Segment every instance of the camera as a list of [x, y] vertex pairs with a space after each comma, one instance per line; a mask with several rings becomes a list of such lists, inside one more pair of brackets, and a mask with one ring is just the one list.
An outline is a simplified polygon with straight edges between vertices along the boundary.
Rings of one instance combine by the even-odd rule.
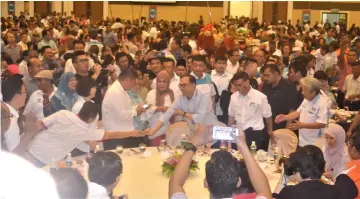
[[283, 164], [284, 172], [285, 175], [288, 176], [292, 176], [294, 173], [294, 168], [292, 167], [290, 159], [287, 157], [282, 157], [281, 159], [280, 157], [279, 164], [279, 165]]

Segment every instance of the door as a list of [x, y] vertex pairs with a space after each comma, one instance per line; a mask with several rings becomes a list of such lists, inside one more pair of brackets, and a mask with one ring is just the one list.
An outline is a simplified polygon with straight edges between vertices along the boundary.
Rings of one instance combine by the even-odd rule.
[[101, 1], [91, 1], [89, 2], [90, 4], [90, 13], [88, 17], [92, 20], [102, 20], [103, 16], [103, 2]]
[[51, 6], [50, 2], [44, 1], [34, 1], [34, 12], [37, 14], [49, 14], [51, 11]]
[[278, 1], [274, 2], [264, 2], [263, 5], [263, 20], [266, 20], [272, 23], [273, 24], [277, 24], [278, 21], [287, 21], [287, 2], [281, 2]]
[[80, 17], [85, 16], [86, 18], [87, 14], [87, 2], [85, 1], [76, 1], [72, 2], [74, 3], [74, 12], [75, 16]]

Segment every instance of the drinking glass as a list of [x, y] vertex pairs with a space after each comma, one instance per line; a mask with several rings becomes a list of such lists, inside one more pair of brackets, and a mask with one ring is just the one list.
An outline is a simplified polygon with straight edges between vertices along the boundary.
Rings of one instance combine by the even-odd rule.
[[344, 109], [347, 113], [349, 111], [349, 107], [348, 106], [344, 106]]
[[160, 151], [166, 151], [166, 140], [164, 139], [162, 140], [161, 140], [159, 148], [160, 148]]
[[120, 154], [118, 155], [122, 154], [122, 153], [124, 149], [125, 148], [121, 145], [117, 145], [116, 150], [117, 154]]
[[144, 155], [145, 150], [146, 152], [146, 144], [142, 143], [139, 145], [140, 154], [141, 153], [143, 157]]

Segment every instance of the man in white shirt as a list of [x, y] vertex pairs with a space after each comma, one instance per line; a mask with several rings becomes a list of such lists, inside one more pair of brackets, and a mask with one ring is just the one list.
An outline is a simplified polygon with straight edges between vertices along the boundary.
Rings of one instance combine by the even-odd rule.
[[89, 33], [90, 39], [90, 41], [86, 43], [84, 51], [87, 52], [88, 52], [88, 51], [90, 47], [90, 46], [95, 45], [97, 45], [99, 48], [99, 56], [101, 56], [101, 53], [104, 46], [103, 45], [101, 41], [100, 43], [97, 39], [97, 33], [94, 29], [94, 31], [92, 31]]
[[[170, 89], [174, 92], [175, 98], [180, 95], [181, 95], [181, 92], [179, 88], [180, 77], [175, 74], [175, 61], [172, 59], [168, 57], [165, 57], [162, 61], [163, 69], [166, 70], [169, 74], [171, 78], [170, 83]], [[156, 88], [156, 84], [157, 80], [156, 78], [152, 81], [151, 88], [154, 89]]]
[[329, 52], [329, 46], [325, 44], [322, 46], [316, 51], [312, 53], [316, 58], [315, 72], [319, 70], [321, 70], [326, 71], [326, 67], [332, 67], [330, 63], [332, 63], [331, 58], [328, 54]]
[[117, 76], [119, 76], [123, 70], [124, 70], [130, 67], [129, 63], [129, 59], [127, 54], [123, 52], [117, 52], [115, 55], [115, 62], [116, 64], [115, 71], [117, 74]]
[[25, 130], [26, 132], [20, 135], [20, 130], [18, 125], [18, 121], [19, 115], [18, 110], [25, 105], [26, 95], [27, 93], [23, 82], [19, 76], [11, 76], [1, 83], [2, 88], [3, 101], [9, 110], [10, 114], [10, 124], [9, 128], [4, 133], [4, 141], [2, 141], [6, 146], [7, 150], [17, 154], [22, 155], [26, 148], [29, 143], [36, 134], [38, 132], [32, 131], [28, 131], [26, 127]]
[[201, 92], [207, 93], [210, 95], [213, 109], [215, 113], [215, 108], [216, 102], [215, 104], [216, 91], [213, 83], [209, 74], [205, 73], [206, 69], [205, 58], [205, 56], [201, 55], [196, 55], [192, 57], [193, 61], [192, 66], [192, 72], [189, 74], [196, 78], [196, 85], [197, 89]]
[[[212, 70], [211, 77], [212, 80], [215, 84], [217, 88], [220, 97], [223, 90], [227, 90], [230, 81], [233, 75], [226, 72], [226, 61], [227, 61], [226, 57], [216, 57], [215, 60], [215, 68], [216, 69]], [[223, 115], [223, 111], [222, 111], [220, 106], [220, 102], [219, 98], [217, 99], [215, 99], [216, 105], [216, 115], [219, 116]]]
[[227, 72], [232, 75], [236, 73], [239, 67], [239, 51], [235, 50], [230, 50], [228, 53], [228, 58], [229, 58], [227, 62], [226, 71]]
[[78, 115], [66, 110], [59, 111], [43, 119], [40, 123], [43, 127], [42, 129], [29, 145], [28, 150], [25, 156], [30, 161], [39, 166], [64, 159], [68, 153], [77, 147], [80, 143], [88, 141], [97, 141], [111, 139], [116, 139], [133, 136], [144, 136], [148, 132], [132, 131], [108, 131], [97, 128], [98, 116], [98, 110], [97, 105], [91, 102], [86, 102], [83, 106]]
[[39, 89], [32, 93], [26, 105], [24, 110], [23, 115], [26, 116], [30, 114], [34, 114], [37, 120], [40, 120], [44, 118], [43, 110], [44, 106], [44, 104], [49, 103], [50, 103], [49, 100], [57, 89], [53, 84], [52, 82], [53, 78], [53, 74], [52, 71], [48, 70], [43, 70], [38, 73], [34, 78], [35, 78]]
[[110, 199], [109, 194], [117, 185], [119, 183], [120, 177], [123, 171], [123, 167], [122, 162], [119, 155], [113, 152], [100, 151], [92, 156], [89, 162], [88, 176], [90, 181], [88, 184], [89, 189], [88, 194], [88, 199]]
[[154, 135], [163, 125], [163, 124], [167, 123], [174, 114], [181, 116], [186, 120], [192, 132], [196, 129], [195, 125], [203, 124], [214, 125], [218, 125], [218, 121], [211, 107], [211, 102], [210, 98], [209, 93], [200, 92], [196, 85], [196, 81], [195, 77], [190, 75], [185, 76], [181, 77], [179, 85], [180, 90], [182, 91], [182, 95], [177, 98], [163, 115], [159, 119], [152, 129], [149, 131], [149, 135]]
[[[66, 62], [65, 66], [64, 73], [68, 72], [72, 72], [72, 73], [76, 74], [76, 70], [73, 64], [72, 59], [68, 59]], [[74, 52], [79, 51], [84, 51], [85, 45], [84, 41], [76, 40], [73, 42], [74, 48]], [[91, 57], [87, 56], [89, 60], [89, 70], [93, 68], [95, 64], [93, 59]]]
[[113, 29], [117, 29], [125, 27], [124, 26], [121, 22], [120, 18], [116, 18], [116, 19], [115, 23], [110, 27]]
[[284, 121], [291, 121], [295, 120], [296, 121], [288, 126], [289, 130], [299, 130], [299, 146], [311, 145], [315, 145], [316, 140], [321, 136], [321, 129], [327, 126], [328, 120], [329, 107], [325, 99], [320, 92], [321, 85], [319, 81], [312, 77], [307, 77], [300, 80], [301, 86], [304, 99], [298, 110], [286, 115], [281, 114], [275, 117], [275, 122], [278, 123]]
[[360, 108], [360, 77], [359, 79], [360, 73], [360, 62], [358, 61], [354, 61], [356, 62], [350, 63], [350, 64], [352, 68], [352, 74], [348, 75], [345, 79], [344, 87], [345, 99], [345, 105], [349, 107], [349, 110], [354, 111], [358, 111]]
[[[128, 68], [122, 71], [117, 81], [114, 82], [108, 89], [104, 97], [102, 105], [102, 118], [104, 129], [107, 131], [127, 131], [134, 130], [133, 121], [133, 117], [140, 115], [144, 111], [143, 104], [139, 104], [133, 108], [131, 104], [131, 100], [128, 95], [127, 91], [131, 90], [136, 84], [137, 78], [138, 76], [136, 71], [132, 68]], [[126, 139], [118, 140], [108, 141], [104, 142], [104, 149], [114, 149], [119, 143], [125, 146], [134, 147], [139, 144], [142, 140], [138, 139], [136, 140]]]
[[[236, 125], [238, 128], [243, 129], [247, 137], [246, 142], [249, 148], [253, 140], [257, 144], [258, 149], [262, 149], [267, 150], [268, 137], [266, 134], [272, 135], [273, 128], [271, 107], [268, 102], [266, 95], [255, 89], [250, 86], [249, 75], [244, 72], [240, 72], [235, 74], [232, 80], [233, 85], [236, 86], [237, 91], [231, 97], [228, 111], [229, 115], [228, 126]], [[267, 131], [265, 129], [264, 118], [266, 123]]]

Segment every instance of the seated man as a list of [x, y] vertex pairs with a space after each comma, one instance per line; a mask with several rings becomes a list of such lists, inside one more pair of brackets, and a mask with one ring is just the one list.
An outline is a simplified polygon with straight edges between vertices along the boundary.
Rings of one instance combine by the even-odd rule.
[[184, 75], [180, 80], [179, 87], [182, 93], [170, 106], [167, 110], [159, 119], [149, 132], [149, 135], [154, 135], [163, 125], [167, 123], [174, 114], [181, 116], [186, 120], [192, 132], [195, 130], [195, 125], [201, 124], [214, 125], [219, 124], [212, 108], [211, 98], [209, 94], [202, 92], [197, 88], [196, 84], [196, 80], [194, 76], [188, 75]]
[[88, 194], [88, 187], [86, 182], [84, 178], [79, 172], [78, 170], [71, 168], [58, 168], [56, 171], [51, 173], [53, 178], [57, 185], [57, 190], [60, 197], [62, 199], [76, 198], [77, 199], [86, 199]]
[[138, 137], [145, 136], [148, 132], [134, 131], [105, 131], [102, 129], [97, 129], [98, 113], [97, 105], [92, 102], [85, 102], [78, 115], [66, 110], [63, 110], [55, 113], [44, 119], [40, 122], [42, 126], [42, 130], [33, 140], [29, 146], [26, 156], [32, 162], [39, 166], [43, 166], [44, 164], [48, 164], [53, 161], [58, 161], [62, 159], [78, 145], [82, 142], [112, 139], [117, 139], [127, 137]]
[[120, 157], [116, 153], [110, 152], [104, 152], [103, 151], [95, 153], [89, 161], [89, 166], [88, 175], [90, 183], [88, 184], [89, 190], [88, 199], [108, 199], [112, 198], [112, 195], [109, 195], [118, 183], [120, 179], [120, 175], [122, 174], [123, 170], [122, 163]]
[[[212, 199], [229, 198], [244, 198], [271, 199], [271, 194], [269, 184], [264, 173], [256, 162], [246, 144], [246, 139], [243, 131], [239, 131], [239, 136], [235, 137], [236, 142], [239, 150], [243, 156], [245, 161], [246, 167], [250, 176], [250, 180], [254, 188], [256, 193], [252, 193], [253, 191], [246, 180], [242, 178], [245, 175], [240, 175], [241, 171], [240, 164], [228, 151], [218, 151], [212, 154], [211, 159], [206, 164], [206, 179], [204, 180], [205, 184], [209, 191]], [[193, 157], [197, 149], [196, 147], [203, 145], [210, 141], [209, 137], [211, 137], [209, 129], [203, 125], [198, 128], [197, 134], [191, 139], [191, 141], [184, 144], [185, 151], [182, 156], [176, 167], [173, 175], [169, 183], [169, 197], [172, 199], [187, 199], [184, 188], [183, 188], [189, 172], [189, 168]], [[240, 195], [235, 196], [237, 192], [237, 188], [243, 188]]]

